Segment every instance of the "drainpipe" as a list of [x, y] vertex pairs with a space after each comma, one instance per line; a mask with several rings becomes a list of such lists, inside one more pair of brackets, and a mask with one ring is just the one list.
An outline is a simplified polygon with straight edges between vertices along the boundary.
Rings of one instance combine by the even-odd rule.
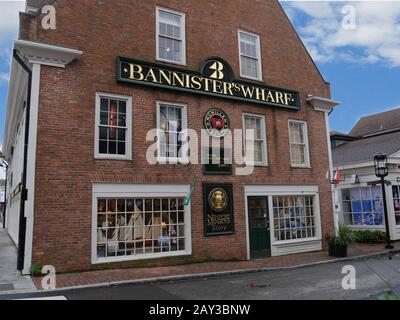
[[26, 187], [27, 175], [28, 146], [29, 142], [30, 113], [31, 99], [32, 75], [32, 71], [28, 66], [20, 57], [14, 48], [13, 57], [21, 66], [28, 74], [28, 86], [26, 108], [25, 130], [24, 149], [23, 173], [21, 185], [22, 185], [21, 192], [20, 214], [19, 227], [18, 246], [17, 269], [20, 271], [22, 271], [24, 267], [25, 249], [26, 235], [26, 222], [27, 220], [25, 216], [25, 203], [28, 198], [28, 191]]

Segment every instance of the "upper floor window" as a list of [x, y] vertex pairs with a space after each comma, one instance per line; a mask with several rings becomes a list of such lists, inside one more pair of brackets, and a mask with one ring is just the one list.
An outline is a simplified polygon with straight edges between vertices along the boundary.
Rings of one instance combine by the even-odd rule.
[[129, 97], [121, 96], [110, 94], [105, 94], [97, 93], [96, 100], [96, 150], [95, 157], [103, 159], [132, 159], [132, 127], [132, 99]]
[[160, 130], [158, 140], [158, 157], [161, 162], [176, 162], [182, 158], [183, 134], [183, 130], [187, 129], [187, 123], [186, 106], [161, 102], [157, 102], [157, 128]]
[[240, 64], [240, 71], [241, 77], [248, 78], [255, 80], [262, 80], [262, 72], [261, 53], [260, 36], [255, 34], [240, 30], [238, 31], [239, 38], [239, 42]]
[[249, 142], [249, 138], [247, 135], [247, 130], [254, 130], [254, 149], [248, 151], [253, 151], [254, 161], [254, 165], [268, 165], [267, 156], [267, 147], [266, 132], [265, 117], [261, 116], [249, 114], [244, 114], [244, 130], [246, 150], [247, 150], [247, 145]]
[[157, 7], [157, 59], [159, 60], [181, 64], [186, 64], [186, 55], [185, 32], [185, 14], [167, 9]]
[[298, 121], [289, 121], [289, 135], [290, 143], [291, 161], [292, 167], [309, 167], [310, 165], [309, 149], [308, 140], [308, 133], [307, 126], [306, 122]]

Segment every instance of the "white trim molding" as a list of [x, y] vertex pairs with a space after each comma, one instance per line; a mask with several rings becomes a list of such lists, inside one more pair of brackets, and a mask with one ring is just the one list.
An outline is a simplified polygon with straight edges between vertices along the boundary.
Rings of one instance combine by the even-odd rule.
[[255, 162], [254, 165], [257, 166], [263, 166], [267, 167], [269, 163], [268, 158], [268, 143], [266, 131], [267, 124], [266, 123], [266, 117], [263, 115], [254, 114], [245, 112], [242, 117], [243, 125], [244, 147], [246, 151], [246, 147], [245, 145], [246, 141], [246, 124], [245, 126], [246, 121], [246, 117], [256, 118], [261, 120], [261, 133], [263, 141], [262, 149], [262, 153], [263, 159], [261, 162]]
[[[156, 60], [173, 64], [182, 65], [186, 65], [187, 59], [186, 54], [186, 17], [185, 13], [174, 10], [159, 6], [156, 6]], [[160, 58], [160, 52], [159, 48], [160, 42], [160, 28], [159, 21], [160, 11], [168, 13], [179, 16], [181, 20], [180, 21], [180, 28], [181, 30], [180, 39], [170, 38], [177, 41], [181, 41], [182, 46], [181, 47], [181, 54], [180, 61], [171, 60]]]
[[[95, 129], [95, 159], [102, 160], [132, 160], [132, 148], [133, 150], [132, 141], [132, 126], [133, 128], [132, 119], [133, 115], [132, 106], [132, 97], [130, 96], [111, 94], [110, 93], [96, 92], [96, 108], [95, 112], [96, 116]], [[126, 101], [126, 124], [125, 155], [111, 154], [101, 154], [99, 146], [99, 139], [100, 135], [99, 131], [101, 115], [101, 98], [116, 99], [114, 100]]]
[[336, 107], [341, 103], [331, 99], [320, 97], [310, 95], [307, 99], [307, 100], [314, 108], [317, 111], [329, 113]]
[[[247, 79], [259, 81], [263, 81], [263, 68], [261, 50], [261, 36], [258, 34], [241, 29], [238, 29], [237, 33], [238, 39], [238, 46], [240, 73], [240, 77]], [[253, 57], [249, 57], [243, 54], [241, 50], [241, 34], [247, 35], [253, 37], [257, 39], [256, 41], [257, 49], [256, 47], [257, 58]], [[244, 56], [252, 59], [257, 60], [257, 69], [258, 77], [253, 77], [244, 75], [242, 71], [243, 71], [242, 62], [242, 56]]]
[[[284, 255], [322, 250], [322, 227], [320, 209], [319, 190], [319, 186], [315, 185], [246, 185], [245, 190], [246, 216], [247, 252], [247, 259], [251, 260], [249, 226], [248, 201], [248, 197], [268, 197], [268, 207], [271, 230], [270, 234], [271, 248], [272, 256], [280, 256]], [[273, 197], [277, 196], [314, 196], [315, 237], [294, 240], [282, 241], [276, 241], [274, 233], [275, 227], [274, 222]]]
[[92, 264], [104, 264], [117, 262], [143, 260], [183, 256], [188, 256], [192, 255], [191, 204], [185, 207], [184, 214], [185, 249], [182, 251], [144, 254], [136, 255], [107, 258], [98, 258], [97, 253], [97, 243], [98, 239], [97, 230], [97, 199], [108, 198], [167, 198], [175, 197], [184, 198], [190, 193], [191, 185], [172, 185], [128, 184], [96, 184], [93, 184], [92, 213]]
[[[289, 146], [291, 163], [291, 167], [294, 168], [299, 168], [310, 169], [311, 167], [310, 150], [309, 139], [308, 124], [306, 121], [291, 119], [290, 118], [288, 122], [289, 142]], [[305, 160], [304, 164], [296, 164], [293, 162], [292, 151], [292, 144], [293, 144], [291, 140], [291, 124], [298, 124], [302, 125], [302, 127], [304, 139], [305, 151], [304, 149], [305, 157], [304, 161]]]
[[83, 55], [82, 51], [74, 49], [47, 44], [23, 40], [16, 40], [14, 43], [14, 49], [20, 52], [25, 60], [32, 64], [35, 63], [50, 66], [65, 68], [69, 63]]

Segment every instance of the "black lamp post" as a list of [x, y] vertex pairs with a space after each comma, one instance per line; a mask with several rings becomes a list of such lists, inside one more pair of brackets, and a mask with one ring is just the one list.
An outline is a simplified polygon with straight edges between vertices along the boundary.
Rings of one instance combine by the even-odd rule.
[[381, 183], [383, 200], [385, 218], [386, 232], [386, 238], [387, 242], [386, 249], [392, 249], [394, 248], [391, 243], [389, 220], [387, 205], [386, 192], [386, 186], [385, 177], [387, 177], [389, 173], [388, 170], [388, 165], [387, 156], [384, 154], [377, 154], [374, 156], [374, 160], [375, 172], [376, 176], [381, 179]]

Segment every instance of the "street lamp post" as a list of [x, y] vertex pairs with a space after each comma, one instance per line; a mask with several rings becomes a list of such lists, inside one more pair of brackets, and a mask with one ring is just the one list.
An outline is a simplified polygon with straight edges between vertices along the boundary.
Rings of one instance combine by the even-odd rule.
[[383, 200], [384, 212], [385, 216], [386, 236], [387, 246], [386, 244], [386, 249], [392, 249], [394, 248], [391, 243], [390, 231], [389, 222], [389, 218], [387, 205], [386, 192], [386, 186], [385, 177], [387, 177], [389, 173], [388, 170], [388, 165], [387, 156], [384, 154], [377, 154], [374, 156], [374, 160], [375, 172], [376, 176], [381, 179], [381, 183]]

